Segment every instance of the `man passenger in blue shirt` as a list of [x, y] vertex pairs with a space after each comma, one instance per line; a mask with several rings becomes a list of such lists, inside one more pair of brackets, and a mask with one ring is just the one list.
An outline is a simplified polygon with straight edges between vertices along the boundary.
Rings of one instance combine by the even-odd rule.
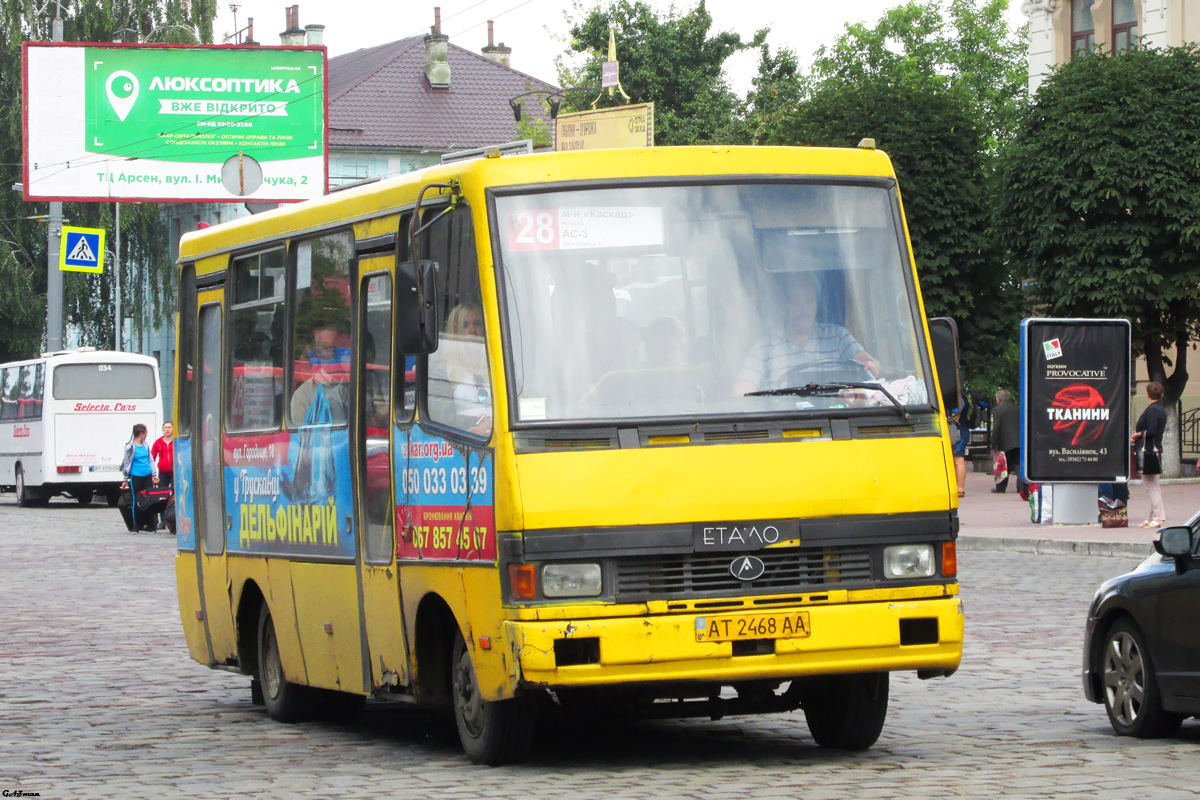
[[788, 374], [798, 368], [824, 361], [837, 360], [851, 360], [859, 362], [872, 377], [879, 377], [882, 367], [843, 326], [816, 322], [819, 278], [810, 272], [793, 275], [782, 287], [784, 315], [782, 335], [775, 333], [755, 343], [748, 354], [734, 387], [733, 396], [742, 396], [753, 391], [785, 388], [789, 383]]

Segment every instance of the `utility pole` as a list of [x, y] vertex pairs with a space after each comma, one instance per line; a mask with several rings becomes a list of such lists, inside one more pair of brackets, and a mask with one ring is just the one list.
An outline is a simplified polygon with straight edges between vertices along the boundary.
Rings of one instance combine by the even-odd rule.
[[122, 329], [123, 325], [121, 305], [120, 271], [121, 263], [121, 202], [116, 202], [115, 207], [115, 241], [116, 249], [113, 267], [115, 286], [115, 342], [114, 349], [119, 352], [122, 348]]
[[[52, 352], [63, 349], [63, 284], [62, 273], [59, 267], [62, 229], [62, 202], [49, 202], [47, 253], [47, 350]], [[52, 41], [63, 42], [63, 23], [60, 16], [60, 1], [56, 0], [56, 10], [52, 25]]]

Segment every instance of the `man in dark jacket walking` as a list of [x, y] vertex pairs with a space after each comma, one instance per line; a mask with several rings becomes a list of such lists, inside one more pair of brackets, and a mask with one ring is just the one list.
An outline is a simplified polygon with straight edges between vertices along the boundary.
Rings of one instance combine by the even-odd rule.
[[[1001, 389], [996, 394], [996, 405], [993, 410], [993, 424], [991, 436], [991, 442], [993, 454], [998, 451], [1004, 451], [1009, 475], [1016, 476], [1018, 492], [1023, 488], [1024, 484], [1019, 475], [1020, 463], [1020, 428], [1019, 411], [1009, 391]], [[1008, 477], [998, 482], [992, 491], [1002, 493], [1007, 490]]]

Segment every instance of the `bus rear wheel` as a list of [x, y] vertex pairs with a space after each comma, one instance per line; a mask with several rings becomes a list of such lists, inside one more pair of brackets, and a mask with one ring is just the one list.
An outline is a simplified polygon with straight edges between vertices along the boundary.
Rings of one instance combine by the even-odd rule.
[[94, 494], [93, 490], [85, 490], [75, 494], [75, 497], [79, 504], [85, 506], [91, 504]]
[[455, 721], [464, 751], [474, 763], [495, 766], [519, 762], [527, 757], [532, 747], [536, 716], [536, 707], [527, 696], [498, 701], [487, 701], [482, 698], [471, 658], [461, 634], [456, 634], [451, 667], [451, 688]]
[[268, 714], [274, 720], [287, 723], [299, 721], [308, 716], [310, 701], [306, 687], [287, 681], [282, 665], [274, 624], [268, 606], [264, 603], [262, 607], [258, 629], [258, 677], [262, 690], [262, 698]]
[[864, 750], [870, 748], [880, 736], [886, 717], [888, 701], [889, 679], [888, 672], [862, 674], [836, 675], [814, 681], [803, 704], [804, 713], [811, 734], [819, 746], [829, 749], [852, 750]]
[[15, 485], [15, 490], [18, 506], [24, 508], [41, 506], [45, 506], [48, 502], [48, 496], [39, 490], [30, 488], [26, 484], [22, 466], [16, 466]]

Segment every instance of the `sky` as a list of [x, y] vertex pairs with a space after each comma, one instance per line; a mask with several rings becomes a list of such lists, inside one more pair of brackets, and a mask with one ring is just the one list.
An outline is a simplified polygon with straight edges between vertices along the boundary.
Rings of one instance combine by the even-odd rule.
[[[554, 58], [566, 50], [567, 14], [577, 18], [597, 4], [596, 0], [434, 0], [427, 4], [374, 0], [241, 0], [236, 15], [238, 27], [244, 27], [248, 17], [254, 17], [255, 39], [263, 44], [279, 44], [278, 34], [285, 29], [284, 4], [299, 3], [300, 26], [322, 23], [330, 57], [427, 32], [433, 21], [433, 6], [440, 5], [443, 31], [453, 44], [477, 51], [487, 44], [487, 19], [495, 20], [495, 40], [512, 48], [511, 67], [543, 80], [558, 83]], [[707, 0], [714, 30], [732, 30], [748, 40], [760, 28], [771, 27], [768, 41], [773, 49], [788, 47], [794, 50], [806, 67], [819, 46], [833, 43], [849, 23], [875, 23], [886, 9], [902, 4], [902, 0], [757, 0]], [[725, 64], [732, 88], [744, 95], [757, 68], [758, 53], [746, 52], [731, 57]], [[213, 31], [216, 42], [236, 30], [229, 0], [218, 0], [218, 17]], [[1014, 28], [1027, 21], [1019, 10], [1022, 0], [1011, 0], [1007, 16]], [[677, 0], [676, 8], [693, 8], [695, 0]], [[669, 3], [650, 0], [662, 13]]]

